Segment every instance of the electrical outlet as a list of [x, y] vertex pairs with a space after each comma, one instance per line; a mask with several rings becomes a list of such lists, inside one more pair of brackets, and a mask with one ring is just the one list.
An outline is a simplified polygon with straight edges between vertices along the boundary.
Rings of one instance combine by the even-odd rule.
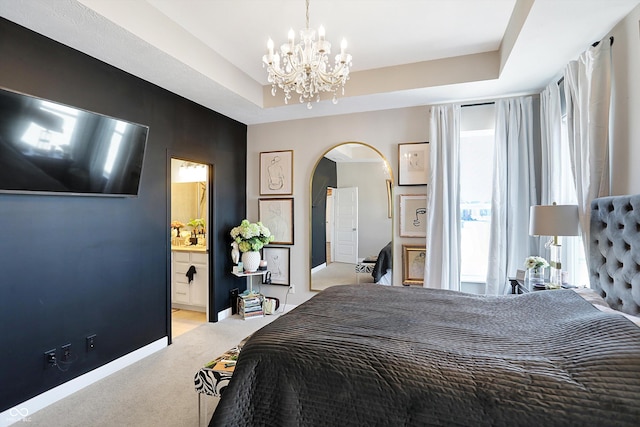
[[71, 356], [71, 344], [66, 344], [61, 347], [62, 352], [61, 353], [61, 362], [67, 362], [70, 360]]
[[95, 349], [96, 341], [96, 334], [93, 334], [86, 337], [86, 351], [89, 352], [93, 351]]
[[53, 349], [45, 352], [44, 353], [45, 368], [56, 366], [56, 351], [57, 350]]
[[295, 292], [294, 285], [290, 284], [292, 285], [289, 285], [289, 292], [290, 294], [294, 294]]

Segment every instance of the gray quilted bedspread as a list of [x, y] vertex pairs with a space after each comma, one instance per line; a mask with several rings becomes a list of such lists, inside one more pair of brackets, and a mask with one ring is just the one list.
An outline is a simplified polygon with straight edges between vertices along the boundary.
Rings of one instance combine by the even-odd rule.
[[601, 312], [570, 290], [546, 291], [515, 296], [487, 297], [431, 289], [364, 285], [348, 285], [329, 288], [255, 333], [242, 349], [232, 380], [216, 408], [210, 426], [520, 426], [640, 426], [640, 328], [621, 316]]

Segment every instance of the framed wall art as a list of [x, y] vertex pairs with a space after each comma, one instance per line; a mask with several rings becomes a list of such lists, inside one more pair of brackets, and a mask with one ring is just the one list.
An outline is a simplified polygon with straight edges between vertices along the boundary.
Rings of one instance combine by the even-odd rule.
[[388, 218], [392, 218], [393, 210], [392, 196], [393, 192], [392, 186], [392, 182], [390, 179], [386, 179], [386, 183], [387, 197]]
[[[284, 285], [288, 286], [290, 283], [290, 248], [286, 247], [275, 247], [267, 246], [263, 248], [263, 258], [267, 263], [267, 269], [270, 273], [271, 284], [278, 285]], [[263, 275], [263, 280], [266, 278]]]
[[428, 142], [422, 142], [418, 143], [406, 143], [398, 144], [398, 160], [399, 164], [398, 171], [398, 185], [402, 186], [415, 185], [424, 185], [428, 184], [430, 164], [430, 147]]
[[261, 198], [259, 201], [259, 219], [271, 232], [274, 235], [275, 239], [271, 244], [294, 245], [294, 231], [293, 198], [271, 198], [267, 199]]
[[400, 216], [400, 237], [426, 237], [426, 222], [427, 218], [426, 201], [426, 195], [408, 194], [410, 195], [400, 195]]
[[293, 195], [293, 150], [282, 151], [260, 152], [260, 195]]
[[403, 285], [423, 285], [424, 281], [424, 276], [426, 256], [426, 246], [412, 245], [403, 245], [403, 256], [402, 254], [403, 262]]

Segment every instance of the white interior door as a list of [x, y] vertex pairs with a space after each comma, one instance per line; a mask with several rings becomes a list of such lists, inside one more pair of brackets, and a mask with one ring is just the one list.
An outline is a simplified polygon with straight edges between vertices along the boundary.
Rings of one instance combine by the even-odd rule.
[[334, 223], [335, 239], [333, 239], [333, 245], [335, 248], [335, 261], [340, 262], [357, 264], [358, 260], [358, 187], [348, 187], [346, 188], [337, 188], [333, 190], [334, 200]]
[[335, 248], [333, 244], [332, 244], [334, 232], [334, 198], [333, 193], [334, 189], [328, 186], [326, 196], [326, 225], [325, 223], [326, 231], [326, 240], [327, 248], [326, 263], [328, 264], [335, 260]]

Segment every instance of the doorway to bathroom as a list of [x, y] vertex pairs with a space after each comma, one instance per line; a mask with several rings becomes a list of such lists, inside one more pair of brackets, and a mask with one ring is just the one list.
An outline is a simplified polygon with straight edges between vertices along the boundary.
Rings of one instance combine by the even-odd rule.
[[208, 221], [210, 209], [209, 190], [209, 169], [208, 165], [184, 159], [171, 157], [171, 164], [170, 215], [171, 266], [171, 336], [175, 338], [207, 322], [209, 306], [209, 232]]

